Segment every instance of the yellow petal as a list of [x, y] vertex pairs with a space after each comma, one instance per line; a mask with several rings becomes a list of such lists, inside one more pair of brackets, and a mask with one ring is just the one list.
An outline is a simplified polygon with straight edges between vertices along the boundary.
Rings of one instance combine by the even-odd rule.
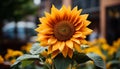
[[45, 16], [48, 18], [52, 17], [51, 16], [48, 12], [45, 12]]
[[52, 5], [51, 12], [51, 14], [58, 14], [59, 11], [58, 10], [54, 5]]
[[93, 30], [89, 29], [90, 28], [85, 28], [83, 32], [84, 35], [90, 35], [88, 34], [92, 33]]
[[71, 13], [71, 7], [69, 5], [67, 12], [68, 15], [72, 14]]
[[81, 29], [83, 25], [83, 22], [79, 23], [76, 27], [76, 29], [77, 31]]
[[68, 14], [68, 9], [63, 5], [61, 9], [60, 10], [61, 15], [60, 13], [60, 19], [63, 20], [67, 20]]
[[47, 41], [48, 42], [47, 40], [42, 40], [42, 42], [40, 42], [40, 46], [47, 46], [48, 45]]
[[40, 32], [38, 31], [42, 29], [39, 28], [36, 28], [35, 31]]
[[76, 8], [77, 10], [77, 6], [74, 10], [73, 8], [73, 11], [71, 11], [70, 19], [71, 17], [70, 22], [74, 24], [78, 22], [80, 19], [80, 15], [79, 17], [80, 11], [81, 10], [77, 11]]
[[64, 48], [65, 44], [65, 42], [61, 42], [61, 44], [59, 48], [60, 52], [62, 52]]
[[40, 32], [40, 31], [45, 29], [46, 28], [51, 28], [51, 27], [45, 24], [40, 24], [38, 28], [35, 29], [35, 31]]
[[65, 6], [64, 4], [60, 10], [61, 11], [67, 10]]
[[81, 14], [82, 10], [83, 9], [79, 9], [79, 14]]
[[36, 35], [38, 36], [36, 40], [37, 41], [45, 40], [49, 38], [50, 38], [50, 36], [41, 34]]
[[83, 35], [82, 34], [81, 32], [79, 33], [77, 33], [72, 36], [75, 38], [77, 38]]
[[53, 34], [53, 29], [51, 28], [46, 28], [42, 30], [39, 32], [42, 34]]
[[75, 38], [72, 38], [70, 39], [78, 44], [80, 44], [80, 40]]
[[57, 50], [52, 53], [52, 57], [50, 58], [54, 59], [59, 53], [59, 50]]
[[[49, 24], [48, 24], [52, 29], [54, 27], [55, 19], [55, 13], [54, 16], [49, 14], [50, 13], [45, 12], [46, 20]], [[50, 24], [52, 25], [49, 25]]]
[[76, 43], [74, 43], [74, 46], [75, 50], [79, 52], [80, 53], [81, 52], [80, 45]]
[[71, 19], [73, 24], [77, 23], [80, 19], [79, 20], [79, 15], [72, 17], [74, 19]]
[[52, 18], [53, 18], [55, 23], [56, 23], [61, 19], [60, 16], [60, 12], [53, 4], [51, 10]]
[[84, 39], [80, 39], [81, 44], [88, 44], [88, 42]]
[[49, 46], [48, 49], [48, 54], [51, 54], [52, 52], [52, 46]]
[[61, 43], [58, 41], [53, 45], [52, 50], [53, 51], [58, 50], [60, 46]]
[[66, 59], [68, 51], [68, 47], [66, 46], [65, 46], [62, 52], [63, 55]]
[[76, 33], [75, 31], [76, 37], [74, 36], [75, 38], [79, 38], [77, 37], [82, 38], [86, 38], [86, 36], [81, 32], [77, 31]]
[[77, 23], [81, 18], [79, 17], [81, 16], [79, 16], [82, 10], [81, 8], [80, 10], [75, 12], [71, 13], [71, 18], [70, 23], [72, 21], [73, 24]]
[[51, 45], [56, 43], [57, 41], [57, 39], [53, 37], [50, 37], [48, 40], [48, 44]]
[[85, 20], [83, 21], [86, 27], [87, 26], [91, 23], [89, 20]]
[[72, 13], [77, 12], [78, 7], [77, 6], [74, 8], [73, 9], [71, 12]]
[[69, 48], [68, 49], [68, 55], [71, 59], [73, 55], [73, 50]]
[[81, 18], [85, 20], [88, 18], [89, 14], [84, 14], [79, 16], [81, 17]]
[[66, 41], [66, 46], [72, 49], [73, 49], [73, 42], [71, 40], [67, 40], [69, 41]]
[[72, 17], [76, 18], [74, 17], [79, 16], [82, 11], [82, 9], [81, 9], [77, 11], [77, 7], [75, 7], [71, 12]]
[[46, 25], [50, 27], [53, 27], [51, 23], [49, 22], [47, 18], [43, 17], [39, 19], [41, 23], [41, 24]]
[[75, 27], [79, 26], [77, 25], [80, 24], [82, 23], [82, 20], [80, 18], [79, 21], [75, 23], [74, 24]]

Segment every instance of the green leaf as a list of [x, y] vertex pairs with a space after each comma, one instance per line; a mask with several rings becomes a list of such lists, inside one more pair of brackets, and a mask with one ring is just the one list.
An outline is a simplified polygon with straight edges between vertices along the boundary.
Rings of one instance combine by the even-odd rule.
[[25, 54], [21, 56], [16, 59], [17, 61], [21, 61], [27, 59], [39, 59], [39, 55], [35, 55]]
[[120, 58], [120, 52], [119, 50], [116, 54], [116, 58]]
[[120, 67], [120, 61], [116, 60], [114, 60], [107, 62], [107, 63], [111, 69], [119, 69]]
[[110, 61], [107, 63], [112, 65], [113, 64], [120, 64], [120, 61], [116, 60], [111, 60], [113, 61]]
[[72, 59], [71, 59], [68, 57], [64, 58], [62, 55], [58, 55], [54, 60], [53, 63], [54, 61], [55, 69], [67, 69], [68, 66], [72, 63]]
[[88, 53], [87, 56], [93, 61], [96, 66], [102, 68], [102, 69], [106, 69], [105, 64], [102, 58], [98, 55], [94, 53]]
[[10, 66], [12, 67], [16, 65], [20, 62], [27, 59], [39, 59], [39, 55], [35, 55], [25, 54], [17, 58], [15, 63]]
[[89, 60], [91, 59], [87, 58], [89, 57], [85, 55], [87, 54], [82, 53], [74, 52], [73, 56], [73, 60], [75, 60], [78, 64], [83, 63], [84, 63]]
[[46, 49], [48, 48], [46, 47], [39, 46], [41, 45], [38, 43], [34, 43], [32, 46], [31, 50], [30, 48], [30, 53], [36, 55], [34, 54], [38, 54], [42, 52]]
[[22, 62], [22, 66], [23, 68], [29, 65], [35, 61], [32, 60], [23, 60]]

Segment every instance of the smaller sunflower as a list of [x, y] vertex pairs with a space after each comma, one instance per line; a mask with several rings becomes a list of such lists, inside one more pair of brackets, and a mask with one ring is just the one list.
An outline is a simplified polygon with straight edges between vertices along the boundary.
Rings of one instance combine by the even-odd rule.
[[27, 43], [27, 44], [21, 47], [21, 50], [28, 52], [29, 52], [32, 46], [32, 43]]
[[5, 56], [5, 60], [8, 60], [9, 61], [13, 59], [14, 58], [16, 58], [23, 55], [23, 53], [21, 51], [9, 49], [8, 48], [7, 53]]
[[64, 5], [59, 11], [58, 9], [54, 7], [54, 4], [51, 9], [51, 14], [50, 14], [46, 12], [45, 13], [45, 17], [40, 18], [41, 25], [40, 23], [39, 26], [36, 30], [38, 32], [38, 36], [37, 41], [41, 42], [40, 45], [43, 46], [48, 46], [48, 54], [52, 54], [52, 58], [53, 58], [59, 54], [60, 53], [62, 53], [64, 57], [70, 56], [68, 57], [72, 58], [73, 54], [73, 51], [76, 50], [79, 52], [81, 52], [80, 46], [83, 41], [85, 41], [86, 36], [90, 34], [93, 31], [90, 29], [86, 27], [91, 23], [91, 22], [87, 20], [86, 20], [88, 16], [88, 14], [80, 15], [80, 14], [82, 10], [83, 9], [77, 10], [77, 7], [76, 7], [71, 10], [71, 8], [66, 8]]
[[4, 63], [4, 60], [2, 56], [0, 54], [0, 64]]

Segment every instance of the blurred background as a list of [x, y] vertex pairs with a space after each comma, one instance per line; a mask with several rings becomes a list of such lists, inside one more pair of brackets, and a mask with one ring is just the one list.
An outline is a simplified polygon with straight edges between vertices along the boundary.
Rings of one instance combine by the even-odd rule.
[[36, 37], [36, 33], [34, 30], [40, 22], [39, 22], [38, 18], [42, 17], [43, 16], [45, 11], [50, 12], [50, 7], [51, 9], [52, 4], [56, 6], [59, 10], [64, 3], [65, 6], [69, 6], [69, 5], [73, 8], [77, 5], [80, 10], [81, 8], [83, 9], [82, 14], [86, 13], [89, 14], [88, 21], [89, 19], [92, 23], [88, 27], [94, 30], [92, 34], [87, 37], [87, 40], [92, 41], [97, 38], [102, 37], [106, 39], [109, 45], [112, 45], [113, 41], [118, 40], [116, 39], [120, 38], [120, 0], [0, 0], [0, 54], [4, 56], [7, 52], [7, 50], [8, 48], [16, 50], [20, 50], [21, 46], [23, 46], [27, 44], [29, 42], [34, 42]]

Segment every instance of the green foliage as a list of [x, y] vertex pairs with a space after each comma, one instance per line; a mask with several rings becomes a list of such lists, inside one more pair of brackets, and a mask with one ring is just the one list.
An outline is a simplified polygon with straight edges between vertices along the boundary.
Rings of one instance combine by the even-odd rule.
[[24, 60], [21, 62], [22, 68], [23, 68], [29, 65], [35, 61], [32, 60]]
[[[33, 44], [29, 54], [24, 54], [24, 55], [17, 58], [16, 61], [12, 66], [13, 67], [19, 64], [20, 62], [22, 67], [22, 68], [26, 68], [28, 66], [29, 68], [29, 64], [31, 66], [30, 64], [36, 61], [34, 60], [38, 60], [37, 61], [38, 66], [40, 63], [40, 67], [39, 65], [38, 69], [65, 69], [75, 67], [78, 69], [80, 69], [78, 68], [85, 65], [86, 67], [87, 65], [86, 69], [89, 65], [87, 63], [87, 61], [93, 61], [96, 67], [99, 68], [105, 69], [105, 64], [101, 57], [96, 54], [92, 53], [84, 54], [86, 53], [79, 53], [76, 51], [74, 51], [73, 56], [72, 58], [66, 57], [66, 58], [60, 53], [53, 59], [52, 64], [47, 63], [46, 64], [45, 59], [48, 59], [44, 57], [44, 60], [42, 55], [41, 57], [40, 54], [41, 53], [47, 49], [47, 47], [45, 47], [39, 46], [39, 43], [34, 43], [36, 44]], [[92, 66], [91, 68], [93, 68]], [[36, 67], [35, 69], [37, 69]], [[79, 66], [80, 65], [82, 66]]]
[[91, 60], [94, 62], [95, 66], [99, 67], [103, 69], [105, 69], [105, 67], [106, 69], [105, 64], [102, 58], [96, 54], [94, 53], [87, 53], [89, 54], [79, 53], [75, 52], [73, 56], [73, 59], [79, 64], [84, 63]]
[[107, 63], [111, 69], [116, 69], [120, 68], [120, 61], [116, 60], [111, 60], [113, 61], [110, 61]]
[[39, 59], [39, 55], [34, 55], [28, 54], [24, 54], [24, 55], [17, 58], [15, 63], [12, 65], [10, 66], [12, 67], [25, 60], [30, 59], [34, 60], [35, 59]]
[[120, 56], [120, 48], [119, 48], [117, 53], [116, 54], [116, 58], [118, 58], [119, 60]]
[[55, 69], [67, 69], [70, 64], [72, 63], [72, 59], [68, 58], [69, 57], [64, 58], [60, 53], [54, 60]]
[[114, 60], [110, 61], [107, 63], [112, 65], [113, 64], [120, 64], [120, 61]]
[[0, 15], [3, 21], [5, 19], [15, 18], [13, 19], [18, 20], [24, 17], [25, 15], [30, 14], [35, 14], [37, 8], [38, 7], [33, 4], [33, 0], [0, 0], [0, 6], [1, 8]]
[[87, 54], [83, 53], [74, 52], [73, 56], [73, 60], [75, 60], [78, 64], [82, 63], [86, 63], [84, 62], [91, 60], [85, 55]]
[[17, 57], [17, 61], [21, 61], [27, 59], [32, 59], [30, 58], [35, 59], [33, 58], [38, 59], [39, 59], [39, 55], [34, 55], [26, 54], [22, 56], [21, 55], [18, 59]]
[[38, 46], [41, 44], [37, 43], [34, 43], [31, 49], [30, 48], [30, 53], [33, 54], [33, 55], [42, 53], [46, 48], [47, 50], [47, 47]]
[[[12, 65], [10, 66], [12, 67], [17, 66], [20, 62], [22, 66], [22, 68], [24, 68], [29, 65], [36, 60], [43, 61], [40, 56], [39, 54], [45, 50], [47, 48], [39, 46], [39, 43], [34, 43], [32, 46], [31, 50], [30, 48], [30, 53], [29, 54], [25, 54], [17, 58], [15, 63]], [[45, 67], [47, 66], [43, 66], [43, 68]]]
[[105, 64], [102, 58], [98, 55], [94, 53], [88, 53], [87, 56], [93, 61], [96, 66], [102, 68], [102, 69], [106, 69]]

